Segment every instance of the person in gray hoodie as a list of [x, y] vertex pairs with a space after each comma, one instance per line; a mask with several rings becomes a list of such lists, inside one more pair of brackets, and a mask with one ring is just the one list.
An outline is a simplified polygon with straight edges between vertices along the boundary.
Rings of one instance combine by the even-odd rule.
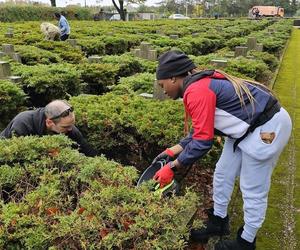
[[73, 108], [70, 104], [63, 100], [54, 100], [42, 108], [22, 112], [15, 116], [5, 129], [0, 133], [0, 139], [9, 138], [13, 136], [26, 136], [35, 135], [40, 136], [58, 134], [64, 134], [68, 137], [75, 142], [74, 147], [78, 147], [79, 151], [87, 156], [95, 156], [99, 153], [89, 145], [79, 130], [75, 125], [75, 116]]

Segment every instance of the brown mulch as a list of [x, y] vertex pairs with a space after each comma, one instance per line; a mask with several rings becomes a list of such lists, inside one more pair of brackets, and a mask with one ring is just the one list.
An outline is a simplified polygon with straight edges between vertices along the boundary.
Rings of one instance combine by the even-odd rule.
[[[212, 193], [213, 193], [212, 189], [213, 175], [214, 170], [210, 167], [205, 167], [194, 164], [180, 184], [183, 190], [186, 187], [193, 187], [193, 191], [197, 193], [202, 197], [201, 204], [197, 211], [196, 218], [205, 221], [207, 217], [205, 210], [213, 206]], [[186, 250], [203, 250], [208, 249], [206, 245], [204, 245], [192, 242], [190, 242]]]

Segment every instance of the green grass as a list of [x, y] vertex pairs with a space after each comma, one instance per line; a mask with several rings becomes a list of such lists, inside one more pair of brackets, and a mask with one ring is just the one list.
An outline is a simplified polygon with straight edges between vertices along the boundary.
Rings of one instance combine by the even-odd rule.
[[[299, 71], [300, 61], [300, 30], [294, 29], [292, 33], [290, 41], [282, 61], [274, 87], [274, 91], [279, 98], [282, 105], [287, 109], [291, 116], [293, 121], [293, 132], [289, 143], [282, 154], [274, 171], [272, 179], [272, 184], [269, 196], [269, 204], [265, 222], [258, 235], [258, 241], [257, 248], [263, 250], [267, 249], [278, 250], [284, 249], [289, 250], [300, 248], [300, 194], [299, 190], [300, 182], [300, 169], [295, 168], [295, 173], [291, 172], [292, 166], [296, 164], [300, 158], [300, 117], [300, 111], [297, 93], [297, 91], [300, 87], [300, 83], [299, 79], [300, 75]], [[291, 230], [287, 230], [290, 226]]]

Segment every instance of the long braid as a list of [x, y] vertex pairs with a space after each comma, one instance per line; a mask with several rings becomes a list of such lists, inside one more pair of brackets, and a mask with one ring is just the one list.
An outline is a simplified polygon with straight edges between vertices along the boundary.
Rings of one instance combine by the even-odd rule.
[[244, 95], [245, 93], [248, 98], [253, 108], [254, 108], [254, 105], [255, 99], [251, 93], [251, 92], [248, 87], [247, 88], [246, 82], [251, 85], [253, 86], [257, 86], [261, 89], [266, 91], [272, 95], [274, 95], [272, 91], [266, 86], [258, 82], [251, 80], [244, 79], [240, 78], [230, 75], [225, 72], [221, 70], [215, 70], [215, 72], [217, 72], [221, 74], [227, 78], [232, 84], [235, 90], [235, 91], [239, 98], [242, 106], [245, 106]]
[[[247, 94], [246, 95], [250, 102], [253, 109], [253, 113], [254, 115], [255, 107], [255, 98], [254, 98], [246, 84], [246, 82], [251, 85], [260, 87], [260, 89], [264, 90], [272, 95], [274, 95], [274, 94], [271, 89], [270, 89], [266, 86], [258, 82], [251, 80], [240, 78], [230, 75], [223, 71], [216, 68], [215, 72], [219, 73], [232, 83], [233, 86], [237, 95], [238, 95], [242, 107], [245, 106], [244, 94]], [[184, 128], [184, 134], [187, 135], [189, 130], [188, 122], [189, 118], [187, 111], [185, 111]], [[199, 71], [195, 69], [193, 73]]]

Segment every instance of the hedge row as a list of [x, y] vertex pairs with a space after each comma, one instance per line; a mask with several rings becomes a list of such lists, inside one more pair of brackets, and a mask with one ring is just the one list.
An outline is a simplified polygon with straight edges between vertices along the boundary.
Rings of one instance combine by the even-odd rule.
[[56, 12], [60, 12], [64, 11], [68, 19], [72, 19], [83, 20], [92, 19], [92, 16], [90, 10], [86, 8], [75, 7], [61, 8], [48, 7], [37, 5], [39, 6], [21, 5], [0, 5], [0, 21], [3, 22], [29, 21], [40, 20], [51, 20], [55, 19], [53, 14]]
[[26, 96], [23, 90], [18, 86], [9, 81], [1, 80], [0, 81], [0, 118], [1, 116], [0, 125], [0, 132], [14, 116], [16, 114], [23, 109], [25, 109], [26, 100]]
[[[76, 122], [79, 127], [93, 146], [113, 159], [117, 159], [127, 164], [134, 165], [140, 168], [144, 168], [149, 165], [153, 158], [167, 147], [177, 143], [184, 137], [183, 128], [183, 119], [184, 115], [183, 104], [179, 101], [168, 100], [163, 102], [143, 98], [134, 94], [128, 95], [121, 95], [118, 93], [108, 93], [102, 96], [82, 95], [69, 99], [76, 110]], [[220, 145], [216, 144], [212, 151], [203, 161], [212, 161], [220, 149]]]
[[[94, 94], [102, 94], [111, 90], [111, 87], [122, 92], [122, 87], [126, 94], [128, 90], [138, 93], [146, 92], [153, 93], [153, 86], [154, 76], [150, 77], [147, 73], [152, 75], [155, 70], [157, 63], [137, 58], [130, 54], [124, 54], [120, 56], [106, 56], [102, 57], [102, 63], [81, 63], [77, 65], [72, 64], [56, 63], [58, 64], [27, 66], [14, 63], [12, 69], [13, 73], [22, 77], [21, 85], [26, 94], [29, 95], [32, 106], [39, 106], [44, 105], [51, 100], [59, 98], [65, 98], [83, 93]], [[278, 64], [278, 60], [273, 56], [269, 54], [260, 52], [253, 52], [257, 59], [238, 58], [230, 59], [225, 70], [229, 73], [243, 77], [260, 81], [267, 84], [269, 83], [273, 72]], [[207, 56], [191, 57], [200, 68], [204, 69], [213, 68], [209, 63], [211, 59], [220, 58], [218, 55], [212, 54]], [[31, 55], [22, 59], [29, 64], [35, 64], [34, 61], [38, 60], [48, 63], [52, 59], [56, 59], [50, 51], [49, 54], [44, 54], [41, 57], [37, 52], [35, 58]], [[122, 78], [130, 76], [137, 78], [127, 85]], [[147, 77], [141, 77], [133, 76], [137, 73], [145, 73]]]
[[65, 136], [47, 136], [41, 138], [31, 137], [0, 140], [0, 187], [1, 191], [0, 210], [0, 249], [9, 249], [120, 249], [184, 249], [187, 243], [189, 229], [187, 224], [195, 211], [198, 199], [195, 194], [187, 190], [184, 195], [161, 199], [151, 191], [153, 182], [138, 188], [134, 187], [139, 174], [134, 168], [122, 166], [118, 163], [107, 160], [103, 157], [87, 158], [69, 147], [71, 143]]
[[[178, 48], [188, 54], [201, 55], [210, 53], [226, 46], [232, 47], [238, 45], [233, 39], [238, 36], [243, 37], [247, 36], [253, 31], [257, 32], [262, 31], [267, 27], [273, 23], [268, 20], [261, 20], [261, 22], [255, 22], [247, 20], [230, 22], [225, 20], [218, 23], [212, 21], [194, 20], [181, 23], [176, 29], [171, 21], [141, 22], [132, 22], [120, 25], [112, 23], [83, 21], [81, 22], [70, 22], [72, 29], [71, 38], [76, 38], [86, 56], [94, 54], [104, 55], [121, 54], [126, 52], [135, 47], [140, 45], [141, 41], [150, 42], [153, 46], [160, 53], [173, 47]], [[10, 25], [4, 24], [0, 26], [2, 32], [6, 32], [7, 27], [14, 27], [14, 38], [10, 39], [4, 37], [0, 38], [0, 42], [23, 45], [27, 44], [41, 48], [39, 44], [43, 39], [40, 29], [40, 23], [32, 22], [25, 25], [15, 23]], [[167, 37], [172, 34], [177, 34], [180, 38], [175, 40]], [[160, 25], [162, 34], [153, 34]], [[62, 48], [56, 50], [66, 51], [64, 47], [59, 46]], [[217, 27], [221, 27], [220, 31], [215, 30]], [[57, 47], [59, 43], [54, 43]], [[61, 57], [65, 53], [60, 53]], [[194, 36], [195, 32], [199, 34]], [[84, 25], [85, 29], [81, 29]], [[194, 28], [198, 27], [198, 31]], [[45, 47], [43, 49], [51, 49]], [[284, 32], [280, 29], [279, 32]]]

